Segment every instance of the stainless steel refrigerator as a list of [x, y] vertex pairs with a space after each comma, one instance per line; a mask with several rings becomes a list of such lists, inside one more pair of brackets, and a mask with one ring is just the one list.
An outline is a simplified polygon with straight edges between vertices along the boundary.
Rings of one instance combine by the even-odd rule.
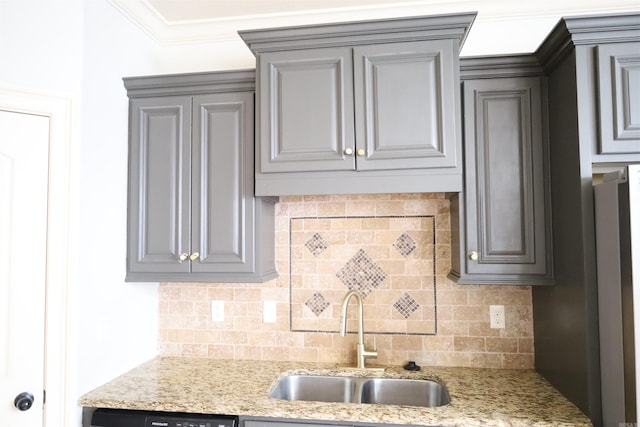
[[637, 426], [640, 393], [638, 393], [640, 366], [640, 165], [626, 166], [622, 171], [605, 175], [603, 182], [595, 187], [595, 205], [599, 325], [603, 421], [603, 427], [616, 427]]

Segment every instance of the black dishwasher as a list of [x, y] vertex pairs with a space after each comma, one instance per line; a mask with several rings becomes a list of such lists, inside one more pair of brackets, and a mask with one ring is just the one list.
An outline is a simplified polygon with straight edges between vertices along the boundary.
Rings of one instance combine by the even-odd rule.
[[238, 427], [238, 416], [183, 413], [139, 411], [135, 410], [105, 409], [101, 408], [94, 411], [91, 417], [91, 427]]

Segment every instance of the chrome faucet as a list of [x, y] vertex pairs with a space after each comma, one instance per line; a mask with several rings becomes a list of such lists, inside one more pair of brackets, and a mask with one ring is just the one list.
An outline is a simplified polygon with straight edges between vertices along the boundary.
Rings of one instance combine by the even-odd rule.
[[362, 298], [358, 292], [352, 290], [347, 292], [343, 298], [341, 312], [341, 318], [340, 335], [345, 336], [346, 332], [347, 308], [351, 297], [355, 297], [358, 307], [358, 342], [356, 347], [357, 353], [357, 368], [366, 368], [365, 363], [365, 358], [374, 358], [378, 356], [377, 350], [365, 350], [364, 339], [363, 302]]

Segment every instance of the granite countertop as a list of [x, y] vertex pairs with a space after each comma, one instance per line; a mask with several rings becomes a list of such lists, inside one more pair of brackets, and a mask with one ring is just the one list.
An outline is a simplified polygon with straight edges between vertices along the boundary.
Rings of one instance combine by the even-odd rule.
[[[78, 404], [88, 407], [94, 407], [237, 415], [247, 417], [266, 417], [334, 421], [418, 425], [463, 426], [592, 426], [587, 417], [533, 370], [518, 370], [424, 367], [418, 372], [410, 372], [397, 368], [389, 368], [383, 372], [338, 369], [335, 365], [291, 362], [222, 360], [158, 357], [134, 369], [81, 397]], [[403, 406], [277, 400], [267, 396], [270, 389], [283, 374], [307, 373], [325, 375], [377, 376], [432, 379], [447, 386], [452, 401], [449, 405], [431, 408]]]

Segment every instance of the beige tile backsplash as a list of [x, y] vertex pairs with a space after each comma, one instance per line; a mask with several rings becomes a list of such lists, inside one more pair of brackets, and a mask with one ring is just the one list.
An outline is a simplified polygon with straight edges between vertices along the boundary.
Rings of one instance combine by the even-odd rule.
[[[226, 359], [284, 360], [355, 363], [355, 333], [339, 336], [340, 303], [347, 290], [356, 288], [364, 297], [365, 343], [372, 348], [374, 336], [379, 356], [373, 364], [400, 365], [411, 359], [423, 365], [505, 368], [534, 368], [534, 354], [531, 288], [527, 286], [481, 286], [457, 285], [447, 278], [451, 259], [449, 202], [443, 193], [427, 194], [396, 194], [283, 197], [276, 207], [276, 259], [280, 277], [266, 283], [207, 284], [167, 283], [160, 285], [160, 326], [159, 351], [161, 355]], [[506, 329], [491, 329], [489, 325], [489, 305], [505, 305]], [[274, 301], [276, 305], [276, 323], [262, 323], [262, 301]], [[211, 322], [211, 300], [224, 300], [224, 322]], [[353, 299], [349, 308], [348, 331], [356, 332], [355, 303]]]

